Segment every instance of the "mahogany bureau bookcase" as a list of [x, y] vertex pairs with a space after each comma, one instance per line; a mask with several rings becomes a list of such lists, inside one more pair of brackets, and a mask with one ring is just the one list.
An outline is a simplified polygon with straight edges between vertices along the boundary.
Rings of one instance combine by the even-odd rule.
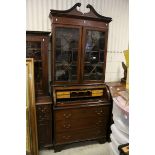
[[106, 17], [98, 14], [92, 6], [88, 3], [87, 7], [90, 11], [87, 13], [82, 13], [76, 9], [82, 5], [80, 3], [76, 3], [73, 7], [67, 10], [51, 10], [49, 16], [51, 20], [52, 32], [52, 48], [51, 67], [52, 79], [51, 86], [53, 102], [53, 132], [54, 132], [53, 136], [54, 140], [53, 143], [55, 152], [61, 150], [64, 145], [89, 140], [96, 140], [100, 142], [106, 142], [109, 137], [110, 126], [111, 118], [112, 102], [108, 86], [104, 83], [105, 77], [106, 60], [107, 50], [108, 33], [109, 23], [113, 20], [109, 17]]

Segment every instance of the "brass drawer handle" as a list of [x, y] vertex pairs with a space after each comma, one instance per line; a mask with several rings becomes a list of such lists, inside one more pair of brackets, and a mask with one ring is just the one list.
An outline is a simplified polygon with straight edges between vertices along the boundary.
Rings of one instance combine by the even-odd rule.
[[95, 112], [99, 115], [104, 115], [105, 114], [102, 110], [98, 111], [96, 110]]
[[64, 117], [67, 118], [71, 117], [72, 114], [70, 113], [68, 114], [64, 114]]
[[66, 140], [70, 139], [72, 137], [70, 136], [63, 136], [62, 138]]
[[98, 115], [103, 115], [105, 114], [101, 112], [97, 112]]
[[71, 127], [71, 124], [64, 124], [64, 128], [68, 129], [69, 128]]
[[96, 125], [99, 125], [104, 123], [104, 122], [100, 120], [101, 121], [96, 122]]

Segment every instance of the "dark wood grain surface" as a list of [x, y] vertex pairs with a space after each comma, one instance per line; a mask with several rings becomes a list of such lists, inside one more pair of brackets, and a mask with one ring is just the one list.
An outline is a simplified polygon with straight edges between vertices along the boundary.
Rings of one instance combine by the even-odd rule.
[[[91, 10], [87, 13], [82, 13], [77, 10], [77, 7], [81, 7], [81, 3], [77, 3], [71, 8], [67, 10], [51, 10], [49, 15], [51, 20], [52, 32], [52, 44], [51, 67], [52, 79], [51, 86], [53, 102], [53, 143], [55, 152], [61, 150], [64, 145], [77, 142], [89, 140], [99, 140], [100, 142], [104, 142], [108, 139], [109, 135], [112, 106], [111, 94], [108, 86], [104, 84], [106, 63], [107, 50], [108, 34], [109, 24], [112, 20], [112, 18], [103, 16], [98, 14], [93, 7], [89, 4], [86, 6]], [[56, 71], [58, 70], [62, 71], [63, 69], [58, 69], [59, 65], [56, 57], [59, 51], [57, 47], [61, 46], [61, 43], [57, 44], [61, 39], [61, 34], [59, 37], [57, 31], [59, 28], [74, 29], [78, 31], [77, 46], [76, 45], [77, 53], [76, 60], [77, 68], [76, 75], [77, 79], [73, 81], [73, 80], [56, 79]], [[101, 44], [104, 44], [103, 49], [100, 47], [103, 51], [103, 62], [99, 65], [101, 66], [99, 70], [101, 78], [88, 79], [84, 79], [85, 55], [85, 51], [87, 40], [87, 31], [93, 32], [91, 31], [97, 32], [103, 34], [103, 38], [100, 38]], [[74, 91], [85, 90], [88, 89], [102, 89], [104, 94], [95, 97], [91, 96], [78, 96], [67, 99], [64, 94], [64, 98], [57, 98], [57, 91]], [[61, 48], [61, 52], [68, 52], [70, 51], [62, 50]], [[68, 64], [68, 60], [63, 60]]]
[[124, 91], [126, 91], [126, 85], [124, 83], [118, 82], [111, 82], [107, 83], [109, 82], [105, 83], [108, 85], [112, 96], [113, 97], [119, 96], [119, 92]]
[[52, 132], [53, 131], [52, 128], [52, 101], [50, 96], [42, 96], [37, 98], [36, 99], [36, 106], [37, 120], [38, 136], [38, 145], [40, 150], [42, 149], [51, 148], [53, 146], [52, 139], [53, 139]]
[[[48, 37], [49, 33], [49, 32], [28, 31], [26, 33], [26, 41], [29, 42], [33, 43], [34, 42], [39, 42], [41, 45], [41, 49], [40, 47], [41, 53], [41, 60], [40, 60], [42, 63], [42, 78], [41, 76], [42, 80], [41, 89], [37, 90], [35, 87], [36, 96], [49, 95], [48, 78], [48, 52], [49, 36]], [[35, 72], [37, 71], [36, 67], [35, 69], [34, 67]], [[34, 63], [36, 63], [35, 61], [34, 59]], [[35, 80], [36, 82], [36, 79]]]

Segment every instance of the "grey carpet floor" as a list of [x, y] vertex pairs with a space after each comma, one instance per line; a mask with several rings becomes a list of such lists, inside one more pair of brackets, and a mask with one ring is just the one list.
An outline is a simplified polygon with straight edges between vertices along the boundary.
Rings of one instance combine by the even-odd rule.
[[91, 143], [86, 142], [85, 143], [79, 144], [72, 144], [74, 145], [67, 146], [60, 152], [54, 153], [54, 151], [52, 150], [44, 150], [39, 152], [39, 155], [111, 155], [111, 151], [109, 145], [109, 143], [101, 144], [95, 143], [89, 142]]

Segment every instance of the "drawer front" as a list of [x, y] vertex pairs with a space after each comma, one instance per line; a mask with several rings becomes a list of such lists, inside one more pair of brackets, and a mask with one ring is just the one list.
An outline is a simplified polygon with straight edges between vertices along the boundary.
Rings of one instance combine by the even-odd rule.
[[57, 121], [55, 123], [55, 132], [57, 133], [70, 131], [74, 131], [80, 129], [94, 128], [98, 127], [102, 127], [106, 129], [107, 128], [108, 120], [109, 117], [105, 118], [107, 117], [85, 117], [87, 118], [73, 119], [69, 119]]
[[61, 144], [65, 143], [76, 142], [84, 140], [88, 140], [100, 138], [106, 138], [106, 134], [104, 130], [101, 128], [97, 128], [93, 129], [79, 130], [77, 130], [74, 132], [67, 132], [56, 134], [55, 143], [56, 144]]
[[52, 116], [51, 109], [52, 111], [52, 107], [51, 104], [46, 104], [48, 105], [37, 105], [36, 108], [37, 120], [40, 122], [48, 121], [51, 120]]
[[109, 115], [110, 110], [110, 106], [96, 106], [94, 107], [83, 107], [75, 109], [67, 109], [59, 110], [55, 110], [54, 115], [55, 113], [55, 119], [56, 121], [70, 119], [75, 119], [73, 120], [83, 118], [95, 117], [99, 117], [99, 116], [103, 117]]

